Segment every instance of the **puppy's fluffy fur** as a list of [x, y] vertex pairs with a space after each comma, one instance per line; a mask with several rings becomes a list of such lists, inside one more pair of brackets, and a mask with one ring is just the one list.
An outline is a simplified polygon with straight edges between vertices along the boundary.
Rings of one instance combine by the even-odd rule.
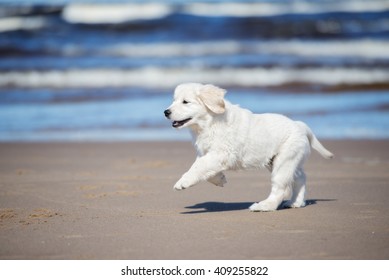
[[247, 169], [265, 167], [271, 172], [271, 193], [265, 200], [253, 204], [249, 209], [253, 211], [275, 211], [292, 192], [290, 200], [286, 202], [283, 206], [296, 208], [305, 206], [306, 177], [303, 169], [303, 165], [310, 152], [310, 147], [316, 150], [325, 158], [332, 158], [333, 154], [323, 147], [307, 125], [302, 122], [292, 120], [279, 114], [256, 114], [232, 104], [224, 99], [225, 90], [212, 85], [205, 85], [194, 83], [177, 85], [174, 95], [174, 100], [170, 107], [164, 112], [166, 117], [172, 121], [173, 127], [177, 128], [190, 127], [198, 154], [197, 158], [190, 169], [182, 176], [174, 186], [175, 190], [182, 190], [193, 186], [201, 181], [206, 180], [218, 186], [223, 186], [227, 180], [222, 172], [228, 170]]

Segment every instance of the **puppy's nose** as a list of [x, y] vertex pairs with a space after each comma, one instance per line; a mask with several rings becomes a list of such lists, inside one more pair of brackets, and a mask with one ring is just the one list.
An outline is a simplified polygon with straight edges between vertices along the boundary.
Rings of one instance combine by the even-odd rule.
[[168, 108], [167, 110], [164, 111], [165, 116], [168, 118], [170, 116], [171, 112]]

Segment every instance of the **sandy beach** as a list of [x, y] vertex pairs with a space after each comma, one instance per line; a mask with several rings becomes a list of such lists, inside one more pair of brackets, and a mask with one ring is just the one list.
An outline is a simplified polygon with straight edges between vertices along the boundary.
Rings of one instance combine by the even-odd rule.
[[196, 152], [189, 142], [107, 143], [0, 143], [0, 259], [389, 259], [389, 253], [389, 145], [389, 141], [323, 141], [327, 148], [335, 153], [335, 160], [324, 160], [314, 151], [305, 166], [308, 178], [307, 207], [300, 209], [287, 209], [266, 213], [251, 213], [247, 209], [252, 203], [264, 199], [270, 191], [270, 178], [268, 170], [227, 172], [228, 184], [222, 188], [205, 183], [181, 192], [172, 189], [175, 182], [194, 160]]

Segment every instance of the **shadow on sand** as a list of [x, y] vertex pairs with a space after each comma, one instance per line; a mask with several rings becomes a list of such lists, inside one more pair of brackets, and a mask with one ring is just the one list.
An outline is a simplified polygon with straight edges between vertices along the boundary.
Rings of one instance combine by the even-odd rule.
[[[233, 211], [246, 210], [255, 202], [215, 202], [207, 202], [201, 203], [185, 207], [192, 210], [183, 212], [180, 214], [194, 214], [212, 212], [220, 212]], [[307, 199], [306, 202], [306, 207], [317, 204], [319, 202], [327, 202], [336, 201], [336, 199]], [[278, 210], [285, 209], [282, 203]]]

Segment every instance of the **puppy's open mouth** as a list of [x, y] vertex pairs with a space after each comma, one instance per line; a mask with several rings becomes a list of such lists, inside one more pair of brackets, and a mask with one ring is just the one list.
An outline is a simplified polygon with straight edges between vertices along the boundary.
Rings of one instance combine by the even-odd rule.
[[183, 125], [192, 119], [193, 118], [189, 118], [179, 121], [173, 121], [172, 126], [176, 128], [177, 128]]

